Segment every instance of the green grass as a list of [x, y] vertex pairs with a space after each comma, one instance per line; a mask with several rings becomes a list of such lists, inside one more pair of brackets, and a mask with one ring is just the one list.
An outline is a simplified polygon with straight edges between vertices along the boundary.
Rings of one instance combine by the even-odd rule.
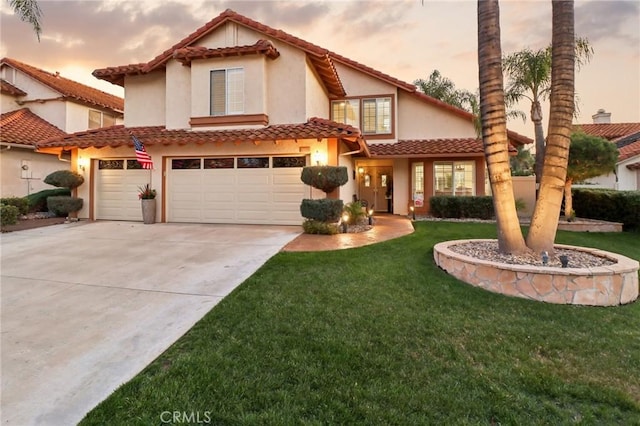
[[[482, 424], [640, 424], [640, 303], [619, 307], [600, 308], [544, 304], [485, 292], [453, 279], [434, 265], [432, 246], [439, 241], [463, 238], [495, 238], [495, 224], [421, 222], [413, 235], [379, 244], [346, 251], [278, 254], [210, 312], [182, 338], [142, 372], [87, 415], [82, 424], [161, 424], [160, 414], [165, 411], [194, 412], [214, 424], [318, 425], [323, 424]], [[637, 234], [598, 234], [558, 232], [557, 242], [606, 249], [640, 260]]]

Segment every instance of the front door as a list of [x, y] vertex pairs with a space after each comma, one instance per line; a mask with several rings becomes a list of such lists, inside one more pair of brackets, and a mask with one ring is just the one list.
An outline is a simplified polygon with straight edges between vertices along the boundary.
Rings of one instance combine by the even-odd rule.
[[358, 185], [359, 189], [360, 199], [366, 201], [369, 209], [372, 209], [377, 212], [385, 212], [392, 213], [392, 200], [393, 192], [392, 167], [388, 166], [366, 166], [359, 169], [359, 180]]

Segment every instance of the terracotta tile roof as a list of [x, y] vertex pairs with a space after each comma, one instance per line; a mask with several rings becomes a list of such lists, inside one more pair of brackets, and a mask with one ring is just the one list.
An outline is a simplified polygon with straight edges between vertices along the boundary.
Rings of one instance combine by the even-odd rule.
[[19, 97], [19, 96], [23, 96], [27, 95], [27, 93], [16, 87], [5, 80], [4, 79], [0, 79], [0, 91], [1, 93]]
[[[396, 143], [387, 143], [369, 144], [370, 151], [372, 157], [406, 157], [417, 156], [422, 157], [458, 156], [480, 156], [484, 155], [484, 150], [482, 140], [475, 138], [449, 138], [445, 139], [400, 140]], [[512, 154], [517, 151], [510, 144], [509, 149]]]
[[0, 117], [0, 142], [5, 143], [29, 145], [31, 146], [40, 141], [51, 138], [65, 136], [65, 132], [33, 113], [27, 107], [22, 109], [2, 114]]
[[0, 62], [3, 65], [8, 65], [24, 73], [43, 84], [60, 93], [63, 97], [68, 98], [84, 103], [106, 108], [120, 112], [124, 111], [124, 99], [63, 77], [58, 74], [54, 74], [10, 58], [5, 57]]
[[116, 147], [124, 145], [133, 146], [131, 135], [135, 135], [147, 146], [176, 144], [181, 145], [192, 143], [200, 145], [205, 144], [225, 142], [244, 142], [333, 138], [338, 138], [362, 148], [368, 156], [367, 148], [358, 129], [350, 126], [319, 118], [311, 118], [307, 123], [275, 125], [253, 129], [194, 131], [182, 129], [168, 130], [163, 126], [132, 127], [128, 128], [120, 125], [99, 129], [84, 131], [64, 136], [59, 136], [37, 143], [38, 148], [51, 148], [62, 147], [66, 148], [109, 147]]
[[626, 160], [632, 157], [640, 155], [640, 137], [633, 142], [626, 144], [623, 146], [618, 148], [619, 153], [618, 162]]
[[190, 65], [191, 61], [196, 59], [216, 58], [234, 56], [240, 56], [254, 54], [262, 54], [271, 59], [276, 59], [281, 55], [269, 40], [260, 40], [253, 45], [212, 49], [201, 46], [189, 46], [177, 49], [173, 53], [173, 57], [179, 61], [184, 65]]
[[613, 140], [635, 133], [640, 132], [640, 123], [603, 123], [601, 124], [577, 124], [573, 126], [575, 130], [581, 130], [585, 133], [590, 135], [602, 137], [608, 140]]

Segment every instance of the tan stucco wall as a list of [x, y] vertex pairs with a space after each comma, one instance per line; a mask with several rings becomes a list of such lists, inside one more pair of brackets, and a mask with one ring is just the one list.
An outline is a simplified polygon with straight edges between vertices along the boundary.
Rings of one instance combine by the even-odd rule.
[[125, 119], [124, 124], [129, 127], [140, 126], [152, 126], [165, 124], [165, 99], [166, 95], [165, 86], [165, 72], [151, 72], [153, 73], [143, 75], [129, 76], [125, 77]]
[[305, 80], [306, 86], [305, 90], [306, 112], [306, 118], [317, 117], [329, 118], [329, 99], [317, 75], [312, 67], [309, 63], [306, 63], [306, 75]]
[[398, 139], [423, 139], [476, 137], [476, 133], [472, 122], [456, 115], [448, 111], [426, 103], [407, 93], [400, 91], [398, 96], [399, 108], [397, 131]]
[[512, 179], [514, 196], [516, 200], [520, 199], [525, 202], [525, 209], [518, 211], [518, 215], [521, 216], [530, 217], [533, 213], [535, 206], [536, 197], [535, 196], [535, 176], [513, 176]]
[[396, 94], [397, 90], [396, 86], [386, 83], [338, 62], [334, 62], [337, 71], [344, 88], [348, 96], [383, 95]]
[[184, 129], [190, 127], [189, 122], [192, 96], [191, 87], [191, 69], [174, 60], [170, 60], [167, 64], [166, 71], [166, 95], [166, 125], [167, 129]]
[[[38, 154], [29, 149], [24, 149], [13, 147], [7, 150], [7, 147], [2, 147], [0, 151], [0, 197], [16, 196], [21, 197], [45, 189], [53, 189], [54, 187], [44, 183], [43, 180], [47, 175], [55, 171], [70, 168], [70, 163], [58, 160], [57, 155]], [[23, 160], [30, 162], [28, 170], [22, 171]]]
[[0, 113], [4, 113], [14, 111], [23, 108], [16, 102], [17, 98], [16, 97], [0, 93]]

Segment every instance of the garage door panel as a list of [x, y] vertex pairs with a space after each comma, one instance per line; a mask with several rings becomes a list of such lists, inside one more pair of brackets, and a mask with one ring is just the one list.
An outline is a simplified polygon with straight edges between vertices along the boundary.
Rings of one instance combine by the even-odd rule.
[[96, 219], [109, 220], [117, 220], [142, 221], [142, 216], [140, 202], [138, 196], [139, 188], [149, 182], [150, 177], [149, 170], [130, 169], [97, 169], [96, 176], [96, 186], [95, 215]]
[[[176, 170], [169, 168], [167, 181], [168, 199], [167, 212], [169, 221], [181, 222], [269, 224], [300, 224], [303, 219], [300, 214], [299, 205], [305, 193], [305, 185], [300, 181], [301, 167], [293, 168], [261, 168], [257, 169], [235, 168]], [[188, 213], [195, 209], [198, 213]], [[208, 164], [206, 160], [202, 164]]]

